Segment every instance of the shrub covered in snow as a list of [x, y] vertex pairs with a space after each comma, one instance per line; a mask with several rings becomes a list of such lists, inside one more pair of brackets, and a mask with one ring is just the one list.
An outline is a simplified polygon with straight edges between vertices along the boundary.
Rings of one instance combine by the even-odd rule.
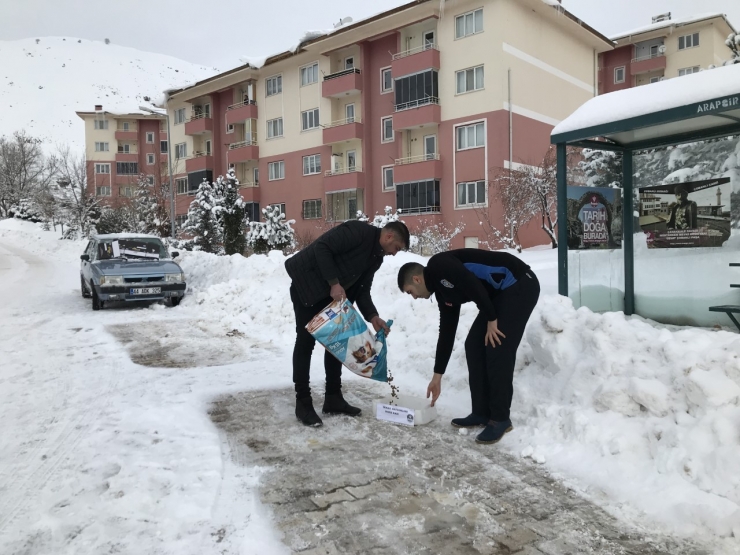
[[204, 252], [219, 254], [223, 252], [221, 231], [219, 223], [219, 219], [222, 208], [220, 201], [212, 185], [207, 180], [203, 180], [194, 199], [191, 203], [188, 213], [188, 219], [183, 229], [184, 232], [192, 237], [191, 241], [194, 250], [200, 250]]
[[282, 213], [280, 205], [274, 205], [263, 208], [262, 212], [265, 218], [265, 222], [248, 222], [249, 228], [246, 239], [248, 246], [253, 249], [256, 254], [263, 254], [272, 250], [282, 250], [290, 248], [294, 245], [295, 239], [295, 232], [291, 226], [296, 220], [286, 220], [284, 212]]

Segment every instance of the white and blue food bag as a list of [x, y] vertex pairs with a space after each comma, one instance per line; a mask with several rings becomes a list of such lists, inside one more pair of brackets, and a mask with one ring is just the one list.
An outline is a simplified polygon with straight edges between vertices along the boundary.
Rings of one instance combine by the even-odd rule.
[[[374, 337], [361, 315], [347, 299], [341, 302], [335, 301], [326, 307], [307, 324], [306, 329], [312, 336], [344, 365], [357, 375], [386, 383], [388, 379], [387, 368], [387, 349], [384, 330], [380, 330]], [[388, 326], [392, 325], [392, 320], [388, 320]]]

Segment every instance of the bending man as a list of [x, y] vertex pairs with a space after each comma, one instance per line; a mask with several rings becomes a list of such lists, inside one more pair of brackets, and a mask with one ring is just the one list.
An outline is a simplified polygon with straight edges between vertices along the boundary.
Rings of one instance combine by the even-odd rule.
[[[297, 335], [293, 355], [293, 378], [296, 394], [296, 417], [306, 426], [322, 426], [322, 420], [314, 410], [309, 385], [311, 357], [316, 341], [305, 328], [309, 321], [334, 300], [338, 301], [345, 298], [356, 304], [364, 318], [372, 324], [376, 332], [382, 328], [388, 333], [389, 329], [384, 320], [380, 318], [371, 298], [370, 292], [375, 272], [381, 267], [384, 255], [392, 255], [409, 248], [409, 231], [402, 222], [391, 222], [381, 229], [354, 219], [329, 230], [308, 246], [286, 261], [285, 266], [292, 280], [290, 294], [294, 309]], [[341, 391], [341, 362], [326, 350], [324, 360], [326, 375], [325, 401], [322, 412], [326, 414], [343, 414], [358, 416], [361, 410], [348, 404], [343, 398]]]
[[452, 425], [458, 427], [486, 426], [476, 439], [476, 443], [496, 443], [513, 428], [510, 418], [510, 409], [513, 393], [513, 376], [517, 350], [527, 322], [538, 300], [540, 289], [539, 282], [529, 266], [511, 254], [473, 249], [459, 249], [431, 256], [426, 268], [417, 263], [403, 264], [398, 275], [398, 285], [401, 291], [414, 297], [426, 299], [435, 294], [440, 313], [440, 323], [433, 377], [428, 387], [427, 398], [431, 395], [433, 406], [441, 392], [441, 382], [452, 352], [458, 323], [461, 304], [474, 301], [480, 312], [472, 325], [465, 342], [472, 406], [472, 412], [468, 417], [452, 419]]

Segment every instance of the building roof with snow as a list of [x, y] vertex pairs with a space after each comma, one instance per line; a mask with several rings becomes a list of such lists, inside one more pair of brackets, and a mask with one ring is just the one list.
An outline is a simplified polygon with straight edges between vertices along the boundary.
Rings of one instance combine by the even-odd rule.
[[723, 23], [729, 32], [737, 32], [735, 28], [724, 13], [705, 13], [686, 17], [674, 19], [670, 18], [624, 32], [619, 33], [610, 37], [611, 40], [620, 44], [628, 44], [637, 40], [643, 40], [643, 35], [650, 34], [660, 31], [664, 34], [670, 34], [674, 29], [698, 23], [711, 21], [716, 19], [719, 23]]

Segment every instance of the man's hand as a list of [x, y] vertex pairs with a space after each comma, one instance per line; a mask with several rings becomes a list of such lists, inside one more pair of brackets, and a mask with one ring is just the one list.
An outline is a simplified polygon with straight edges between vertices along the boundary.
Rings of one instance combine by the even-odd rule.
[[382, 328], [384, 331], [387, 337], [390, 332], [390, 328], [385, 321], [376, 315], [370, 321], [374, 328], [376, 333]]
[[441, 393], [441, 386], [442, 374], [435, 373], [427, 388], [427, 393], [426, 398], [432, 397], [431, 404], [432, 408], [434, 406], [436, 401], [439, 397]]
[[331, 298], [335, 301], [339, 302], [346, 298], [346, 294], [344, 288], [338, 283], [331, 286], [330, 293]]
[[502, 331], [498, 329], [497, 320], [489, 321], [487, 326], [487, 330], [485, 338], [485, 344], [486, 346], [490, 344], [494, 349], [497, 343], [501, 346], [501, 339], [506, 337]]

